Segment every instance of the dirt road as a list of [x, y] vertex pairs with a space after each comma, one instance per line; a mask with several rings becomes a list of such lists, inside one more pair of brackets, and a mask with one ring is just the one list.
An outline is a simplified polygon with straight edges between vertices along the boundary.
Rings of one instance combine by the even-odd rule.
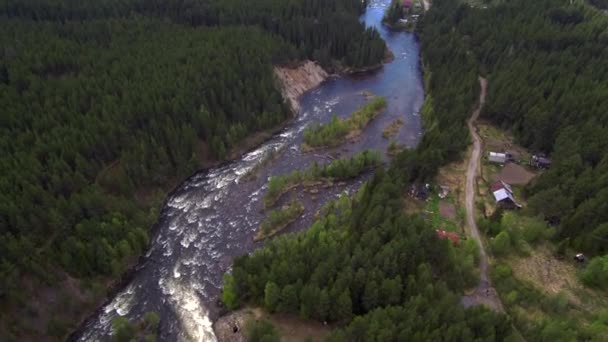
[[481, 139], [478, 134], [476, 128], [475, 123], [485, 102], [487, 86], [487, 80], [481, 77], [479, 79], [481, 88], [478, 107], [473, 112], [467, 123], [470, 133], [473, 139], [473, 149], [471, 153], [466, 173], [465, 196], [465, 200], [467, 231], [468, 235], [474, 239], [479, 244], [479, 257], [480, 283], [472, 294], [464, 296], [462, 300], [463, 304], [467, 307], [480, 304], [484, 304], [492, 308], [497, 311], [503, 311], [502, 303], [491, 283], [488, 273], [488, 257], [477, 226], [475, 218], [475, 209], [476, 179], [478, 170], [481, 151]]

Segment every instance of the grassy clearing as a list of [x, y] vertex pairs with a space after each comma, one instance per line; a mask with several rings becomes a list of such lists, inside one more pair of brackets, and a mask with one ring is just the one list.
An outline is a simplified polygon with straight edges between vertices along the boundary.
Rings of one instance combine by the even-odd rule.
[[427, 218], [436, 229], [442, 229], [447, 231], [461, 233], [462, 221], [459, 220], [458, 216], [453, 219], [447, 218], [442, 216], [440, 212], [440, 204], [442, 201], [450, 204], [454, 204], [454, 199], [451, 195], [442, 200], [435, 194], [433, 194], [426, 203], [424, 208], [424, 212], [427, 216]]
[[303, 204], [299, 201], [294, 201], [278, 209], [270, 212], [262, 223], [258, 232], [254, 238], [254, 241], [258, 241], [272, 236], [278, 233], [301, 216], [305, 209]]
[[373, 119], [383, 111], [387, 105], [386, 97], [374, 97], [371, 101], [364, 105], [354, 112], [346, 119], [341, 119], [334, 115], [328, 124], [318, 124], [308, 127], [304, 132], [304, 141], [302, 145], [302, 150], [306, 152], [321, 148], [335, 147], [341, 144], [346, 140], [352, 140], [361, 134], [361, 130]]
[[558, 340], [606, 340], [608, 336], [608, 293], [587, 288], [579, 281], [579, 274], [583, 267], [570, 257], [575, 252], [568, 252], [563, 259], [558, 258], [556, 248], [550, 241], [554, 229], [538, 218], [526, 216], [521, 212], [508, 211], [503, 213], [499, 212], [489, 219], [483, 219], [479, 221], [480, 228], [487, 234], [490, 248], [496, 258], [491, 275], [497, 290], [508, 312], [512, 317], [517, 328], [530, 340], [549, 340], [548, 336]]
[[395, 136], [403, 125], [403, 123], [404, 123], [402, 119], [397, 119], [393, 121], [393, 122], [383, 129], [383, 135], [382, 133], [383, 138], [388, 139], [389, 139]]
[[511, 254], [498, 259], [492, 271], [492, 277], [508, 313], [512, 316], [515, 326], [530, 340], [548, 340], [549, 336], [558, 341], [587, 340], [608, 341], [608, 293], [592, 290], [583, 286], [578, 279], [579, 266], [569, 259], [561, 260], [555, 257], [552, 244], [543, 243], [531, 250], [527, 256], [515, 255]]

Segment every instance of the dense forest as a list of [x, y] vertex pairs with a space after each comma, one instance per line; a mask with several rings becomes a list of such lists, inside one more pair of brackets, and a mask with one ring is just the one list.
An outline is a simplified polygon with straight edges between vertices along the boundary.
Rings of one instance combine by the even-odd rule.
[[84, 279], [88, 285], [108, 283], [98, 276], [116, 277], [146, 248], [160, 196], [153, 196], [154, 189], [166, 189], [201, 166], [203, 160], [222, 160], [248, 134], [277, 126], [293, 114], [283, 101], [272, 66], [312, 57], [330, 68], [354, 69], [382, 62], [386, 47], [376, 31], [364, 27], [357, 19], [367, 3], [356, 0], [321, 1], [311, 0], [277, 1], [177, 1], [109, 0], [101, 1], [51, 0], [21, 1], [8, 0], [0, 9], [0, 105], [3, 109], [0, 115], [0, 233], [0, 298], [4, 317], [14, 317], [0, 325], [0, 336], [17, 337], [26, 334], [64, 334], [83, 311], [67, 292], [58, 296], [72, 305], [55, 318], [67, 322], [48, 322], [31, 303], [31, 297], [43, 286], [60, 292], [64, 279]]
[[426, 133], [416, 150], [405, 150], [397, 156], [387, 171], [378, 170], [372, 179], [352, 198], [345, 196], [325, 208], [319, 220], [307, 232], [279, 237], [251, 255], [244, 256], [236, 260], [231, 274], [226, 276], [222, 301], [232, 308], [248, 302], [263, 306], [270, 311], [296, 313], [305, 318], [334, 322], [340, 327], [328, 339], [332, 341], [417, 340], [502, 340], [512, 338], [511, 324], [506, 317], [481, 307], [464, 310], [460, 302], [460, 292], [478, 281], [474, 272], [478, 246], [471, 240], [459, 247], [437, 237], [430, 223], [418, 217], [404, 214], [402, 197], [408, 184], [432, 179], [440, 166], [460, 158], [469, 143], [466, 121], [478, 94], [477, 67], [460, 36], [452, 31], [451, 2], [430, 11], [417, 28], [422, 40], [427, 95], [423, 110]]
[[608, 16], [585, 4], [543, 0], [534, 2], [512, 1], [484, 11], [461, 6], [454, 19], [459, 32], [466, 40], [482, 66], [489, 74], [488, 102], [482, 115], [514, 133], [519, 142], [533, 151], [549, 154], [553, 161], [552, 167], [528, 188], [529, 204], [533, 210], [558, 227], [557, 239], [569, 242], [570, 246], [593, 255], [608, 253], [608, 139], [608, 30]]

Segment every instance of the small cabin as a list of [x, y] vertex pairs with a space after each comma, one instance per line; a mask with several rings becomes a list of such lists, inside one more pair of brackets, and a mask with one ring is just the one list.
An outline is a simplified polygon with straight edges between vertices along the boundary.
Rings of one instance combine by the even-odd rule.
[[545, 156], [541, 154], [539, 155], [533, 155], [530, 160], [530, 166], [534, 167], [538, 169], [548, 169], [551, 165], [551, 160]]
[[496, 202], [496, 205], [501, 207], [505, 209], [517, 209], [522, 207], [515, 199], [511, 186], [503, 181], [497, 181], [491, 186], [491, 190]]

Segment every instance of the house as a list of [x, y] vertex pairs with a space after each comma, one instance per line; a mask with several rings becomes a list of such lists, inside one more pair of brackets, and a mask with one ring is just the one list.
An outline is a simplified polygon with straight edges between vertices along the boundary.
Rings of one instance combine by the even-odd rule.
[[585, 255], [581, 253], [577, 253], [574, 257], [574, 261], [575, 260], [580, 263], [584, 263], [586, 260], [586, 259]]
[[459, 235], [456, 233], [452, 232], [448, 232], [444, 230], [438, 230], [440, 229], [436, 230], [436, 234], [439, 239], [448, 239], [452, 241], [453, 245], [457, 246], [460, 244]]
[[508, 161], [508, 157], [506, 153], [489, 152], [488, 159], [488, 161], [495, 163], [504, 164]]
[[546, 157], [546, 156], [542, 154], [537, 154], [539, 155], [533, 155], [530, 160], [530, 166], [535, 167], [539, 169], [548, 169], [551, 165], [551, 160], [547, 158]]
[[491, 190], [496, 202], [496, 205], [502, 207], [506, 209], [512, 209], [521, 208], [522, 206], [516, 202], [513, 193], [512, 189], [510, 185], [502, 181], [497, 181], [491, 186]]

